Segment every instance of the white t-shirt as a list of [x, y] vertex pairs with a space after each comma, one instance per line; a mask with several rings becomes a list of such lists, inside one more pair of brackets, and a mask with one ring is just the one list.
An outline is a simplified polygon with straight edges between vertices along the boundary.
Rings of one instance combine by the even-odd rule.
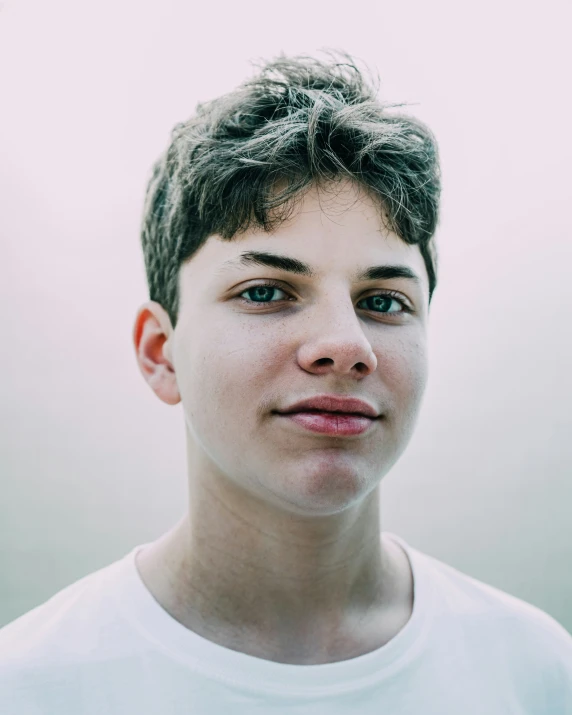
[[414, 606], [411, 618], [393, 639], [373, 652], [344, 661], [314, 665], [281, 664], [226, 648], [202, 637], [180, 624], [158, 604], [139, 577], [134, 554], [146, 544], [139, 545], [123, 558], [59, 591], [48, 601], [0, 629], [0, 714], [5, 715], [272, 715], [279, 712], [300, 715], [522, 715], [572, 715], [572, 637], [555, 619], [536, 607], [473, 578], [416, 549], [391, 532], [383, 533], [401, 545], [410, 559], [414, 581]]

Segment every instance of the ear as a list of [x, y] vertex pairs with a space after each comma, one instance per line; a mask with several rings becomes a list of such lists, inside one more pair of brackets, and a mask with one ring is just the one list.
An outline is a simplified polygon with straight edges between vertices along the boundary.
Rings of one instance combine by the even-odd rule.
[[171, 405], [177, 404], [181, 399], [179, 392], [171, 355], [171, 344], [174, 333], [169, 316], [161, 305], [153, 301], [149, 301], [140, 308], [136, 317], [133, 332], [133, 339], [138, 365], [143, 376], [155, 394], [164, 402]]

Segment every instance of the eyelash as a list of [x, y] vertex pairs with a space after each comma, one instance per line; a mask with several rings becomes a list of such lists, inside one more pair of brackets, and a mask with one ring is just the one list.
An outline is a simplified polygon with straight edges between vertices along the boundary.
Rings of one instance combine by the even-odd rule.
[[[242, 294], [259, 287], [269, 287], [278, 289], [289, 295], [291, 294], [284, 289], [280, 283], [269, 280], [266, 283], [251, 285], [236, 297], [245, 303], [251, 305], [269, 305], [273, 303], [279, 303], [285, 301], [255, 301], [242, 298]], [[370, 297], [380, 296], [393, 298], [400, 304], [403, 310], [399, 312], [384, 312], [372, 310], [368, 311], [382, 315], [397, 316], [405, 313], [409, 313], [413, 312], [405, 303], [398, 292], [388, 290], [373, 294], [361, 300], [365, 300]]]

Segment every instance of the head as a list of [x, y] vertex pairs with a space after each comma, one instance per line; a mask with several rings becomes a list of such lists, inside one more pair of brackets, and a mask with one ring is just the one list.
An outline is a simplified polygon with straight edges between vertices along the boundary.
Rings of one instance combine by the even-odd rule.
[[[440, 185], [436, 143], [425, 125], [384, 105], [348, 54], [322, 61], [309, 57], [281, 57], [262, 66], [260, 72], [228, 95], [198, 106], [195, 116], [175, 128], [170, 146], [154, 167], [145, 205], [142, 236], [150, 299], [138, 312], [133, 335], [140, 369], [157, 396], [169, 405], [182, 401], [186, 421], [190, 471], [233, 487], [271, 505], [307, 516], [337, 513], [372, 492], [403, 451], [412, 433], [427, 378], [426, 330], [429, 307], [436, 284], [436, 251], [434, 242]], [[311, 433], [279, 414], [297, 400], [322, 393], [363, 398], [381, 415], [364, 433], [349, 437]]]

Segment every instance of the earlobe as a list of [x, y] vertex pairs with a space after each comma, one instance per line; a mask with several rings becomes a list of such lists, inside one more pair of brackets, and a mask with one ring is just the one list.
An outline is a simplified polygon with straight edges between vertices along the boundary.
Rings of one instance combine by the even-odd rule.
[[169, 319], [162, 306], [153, 302], [148, 302], [140, 308], [137, 314], [133, 331], [133, 340], [138, 364], [142, 375], [153, 391], [162, 401], [168, 404], [177, 404], [181, 400], [178, 388], [174, 367], [172, 362], [169, 338], [172, 333]]

